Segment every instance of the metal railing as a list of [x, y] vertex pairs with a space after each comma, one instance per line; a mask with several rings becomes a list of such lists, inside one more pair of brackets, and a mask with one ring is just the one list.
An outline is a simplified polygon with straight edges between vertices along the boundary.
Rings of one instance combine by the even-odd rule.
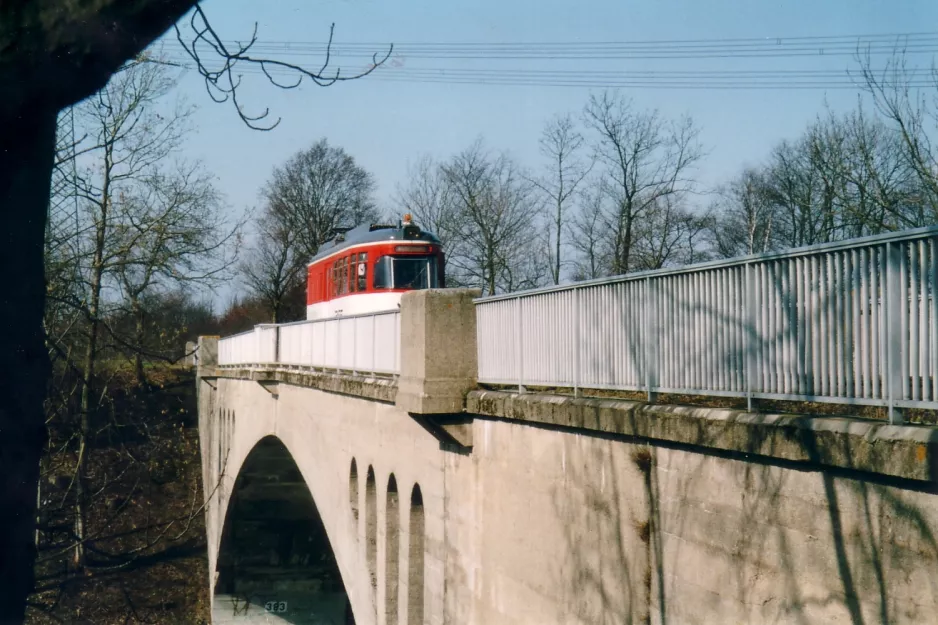
[[887, 406], [891, 422], [900, 420], [899, 407], [938, 408], [938, 313], [938, 228], [932, 227], [774, 253], [476, 299], [480, 383], [560, 387], [614, 389], [664, 393], [736, 396], [754, 398]]
[[282, 324], [265, 324], [243, 333], [219, 339], [218, 366], [266, 366], [305, 367], [317, 369], [393, 375], [400, 372], [400, 309], [372, 313]]

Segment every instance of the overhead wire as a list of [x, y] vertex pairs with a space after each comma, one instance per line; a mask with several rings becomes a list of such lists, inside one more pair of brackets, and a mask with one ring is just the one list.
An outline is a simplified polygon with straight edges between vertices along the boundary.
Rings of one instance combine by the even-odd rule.
[[[789, 57], [794, 56], [840, 56], [861, 53], [880, 54], [891, 53], [899, 49], [909, 53], [933, 53], [938, 51], [938, 32], [901, 34], [841, 36], [657, 41], [558, 42], [394, 43], [395, 53], [411, 58], [475, 60], [545, 59], [549, 60], [616, 59], [626, 58], [645, 59]], [[251, 48], [254, 53], [282, 53], [294, 56], [319, 55], [327, 50], [326, 42], [279, 41], [275, 42], [256, 42]], [[334, 43], [328, 48], [333, 56], [367, 56], [389, 48], [390, 42], [356, 42], [352, 43]], [[235, 41], [225, 45], [236, 45]]]
[[[858, 84], [846, 69], [723, 69], [719, 70], [581, 69], [507, 67], [413, 66], [411, 60], [430, 59], [437, 61], [488, 60], [544, 61], [549, 60], [607, 61], [627, 59], [705, 59], [731, 57], [738, 58], [781, 58], [793, 56], [831, 56], [903, 52], [907, 54], [938, 53], [938, 32], [873, 35], [831, 36], [626, 42], [396, 43], [391, 61], [370, 74], [369, 79], [383, 82], [576, 87], [628, 87], [685, 89], [857, 89]], [[301, 65], [302, 61], [292, 57], [325, 53], [326, 43], [281, 41], [257, 43], [251, 48], [250, 55]], [[358, 42], [331, 46], [331, 57], [357, 57], [364, 63], [360, 68], [349, 62], [341, 63], [343, 76], [368, 69], [372, 51], [385, 44]], [[909, 87], [934, 86], [936, 75], [931, 69], [909, 68], [903, 71]], [[177, 44], [163, 47], [169, 59], [184, 65], [192, 61]], [[265, 74], [261, 66], [241, 62], [233, 71], [242, 75]], [[266, 70], [273, 76], [295, 75], [290, 69], [273, 65]], [[888, 66], [871, 70], [884, 73]]]

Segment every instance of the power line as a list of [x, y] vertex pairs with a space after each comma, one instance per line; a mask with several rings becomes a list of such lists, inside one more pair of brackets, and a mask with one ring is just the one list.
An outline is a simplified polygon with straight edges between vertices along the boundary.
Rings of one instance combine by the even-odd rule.
[[[853, 35], [614, 42], [542, 42], [464, 43], [414, 42], [395, 45], [396, 56], [369, 76], [369, 80], [386, 82], [571, 87], [628, 87], [678, 89], [858, 89], [859, 85], [846, 69], [808, 69], [702, 70], [597, 69], [593, 63], [583, 69], [565, 69], [555, 65], [548, 69], [523, 67], [529, 61], [551, 61], [678, 60], [682, 59], [826, 57], [893, 54], [900, 50], [908, 54], [938, 53], [938, 32]], [[254, 44], [249, 53], [253, 58], [266, 58], [303, 66], [305, 57], [313, 55], [322, 58], [327, 48], [324, 42], [279, 41]], [[370, 68], [371, 54], [388, 44], [357, 42], [332, 45], [330, 56], [345, 61], [332, 64], [346, 75]], [[937, 77], [931, 69], [912, 68], [902, 70], [906, 85], [913, 88], [933, 86]], [[233, 73], [241, 75], [264, 75], [263, 69], [256, 64], [245, 63], [234, 66]], [[177, 44], [166, 49], [170, 58], [187, 67], [191, 60]], [[290, 69], [268, 65], [266, 73], [276, 77], [296, 76]], [[452, 65], [420, 66], [419, 60], [454, 61]], [[473, 60], [495, 62], [491, 66], [475, 67], [460, 62]], [[519, 66], [505, 68], [500, 61], [515, 60]], [[890, 66], [872, 70], [876, 74], [892, 71]]]
[[[569, 42], [438, 43], [428, 42], [394, 43], [397, 55], [418, 59], [503, 60], [515, 59], [574, 60], [607, 59], [762, 58], [812, 56], [841, 56], [861, 53], [874, 55], [891, 54], [900, 49], [909, 54], [938, 53], [938, 32], [869, 35], [728, 39], [655, 41]], [[326, 42], [274, 41], [255, 43], [251, 50], [255, 54], [288, 54], [292, 56], [323, 55], [327, 49]], [[388, 42], [333, 43], [329, 52], [336, 57], [363, 57], [388, 48]], [[234, 47], [237, 42], [226, 42]]]
[[[390, 68], [380, 67], [367, 79], [382, 82], [410, 82], [415, 83], [577, 87], [629, 87], [679, 89], [858, 89], [859, 85], [846, 70], [681, 70], [677, 71], [655, 70], [564, 70], [445, 68]], [[911, 69], [906, 71], [907, 85], [912, 88], [935, 86], [935, 80], [931, 71], [923, 69]], [[264, 75], [263, 70], [257, 66], [246, 64], [233, 68], [235, 75]], [[276, 77], [287, 77], [295, 75], [289, 69], [273, 67], [267, 72]], [[872, 69], [874, 73], [882, 73], [886, 68]]]

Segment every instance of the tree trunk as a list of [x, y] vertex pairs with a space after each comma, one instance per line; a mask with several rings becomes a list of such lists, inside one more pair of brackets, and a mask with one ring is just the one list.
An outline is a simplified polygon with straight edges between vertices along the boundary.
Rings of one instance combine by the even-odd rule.
[[35, 553], [34, 537], [39, 463], [46, 437], [43, 404], [50, 367], [42, 327], [45, 296], [43, 247], [55, 146], [56, 110], [45, 107], [34, 107], [29, 111], [0, 121], [3, 130], [0, 134], [0, 263], [5, 277], [0, 304], [0, 581], [0, 623], [21, 623], [24, 617], [25, 601], [33, 586]]
[[147, 387], [147, 380], [143, 365], [143, 358], [140, 350], [143, 348], [144, 336], [144, 312], [137, 299], [135, 298], [132, 303], [135, 322], [135, 339], [134, 366], [136, 381], [139, 387]]
[[[83, 367], [84, 377], [81, 398], [80, 413], [79, 450], [75, 476], [76, 498], [74, 529], [76, 543], [73, 558], [73, 564], [78, 571], [84, 567], [85, 483], [85, 470], [87, 459], [88, 438], [91, 432], [91, 405], [97, 355], [97, 342], [99, 327], [100, 301], [104, 268], [104, 253], [109, 215], [110, 194], [110, 158], [106, 158], [105, 173], [99, 219], [97, 223], [90, 289], [89, 320], [89, 332]], [[105, 150], [114, 149], [110, 147]]]
[[560, 198], [563, 191], [562, 183], [558, 194], [556, 218], [555, 217], [556, 230], [555, 253], [555, 265], [552, 269], [554, 284], [559, 285], [560, 272], [561, 268], [561, 245], [562, 223], [563, 204]]

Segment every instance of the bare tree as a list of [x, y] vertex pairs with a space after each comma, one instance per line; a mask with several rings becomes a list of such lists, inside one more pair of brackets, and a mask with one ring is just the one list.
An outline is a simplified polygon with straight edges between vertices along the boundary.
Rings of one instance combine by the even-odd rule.
[[317, 253], [321, 245], [331, 239], [337, 227], [356, 225], [364, 221], [378, 219], [372, 195], [375, 187], [373, 176], [361, 167], [342, 148], [330, 146], [325, 139], [321, 139], [310, 148], [296, 153], [281, 167], [275, 168], [263, 194], [271, 213], [285, 227], [292, 229], [296, 234], [297, 254], [307, 260]]
[[454, 268], [456, 283], [481, 287], [484, 293], [490, 294], [540, 285], [544, 267], [538, 261], [534, 238], [530, 236], [534, 228], [537, 210], [532, 187], [515, 163], [505, 154], [490, 156], [480, 138], [471, 146], [448, 161], [442, 168], [453, 195], [458, 225], [457, 236], [461, 244], [457, 253], [450, 252], [449, 266]]
[[576, 130], [573, 118], [569, 113], [551, 119], [544, 127], [540, 141], [540, 152], [548, 161], [544, 175], [531, 181], [545, 195], [548, 204], [547, 237], [546, 247], [549, 258], [549, 267], [553, 284], [559, 284], [564, 263], [562, 253], [566, 234], [564, 226], [568, 218], [569, 206], [580, 185], [593, 167], [594, 161], [584, 162], [579, 156], [584, 143], [582, 135]]
[[588, 192], [584, 193], [579, 211], [574, 217], [572, 227], [573, 232], [572, 243], [576, 256], [574, 267], [574, 280], [596, 279], [606, 274], [611, 263], [610, 252], [606, 247], [609, 241], [604, 231], [604, 220], [603, 203], [608, 194], [604, 187], [604, 181], [599, 179]]
[[905, 152], [901, 136], [889, 128], [880, 119], [869, 119], [861, 102], [855, 110], [841, 116], [829, 111], [808, 130], [814, 166], [828, 178], [834, 180], [832, 186], [836, 195], [837, 227], [841, 230], [834, 236], [846, 238], [861, 236], [893, 230], [927, 225], [934, 222], [935, 216], [924, 201], [919, 179]]
[[819, 169], [812, 153], [811, 137], [806, 135], [794, 142], [784, 141], [773, 150], [764, 174], [767, 197], [775, 207], [776, 213], [775, 229], [779, 237], [779, 244], [783, 247], [795, 247], [832, 241], [836, 236], [835, 202], [837, 195], [835, 187], [836, 179]]
[[709, 232], [712, 249], [716, 256], [723, 258], [729, 258], [742, 255], [761, 253], [774, 249], [775, 206], [769, 201], [765, 182], [760, 171], [753, 168], [747, 168], [736, 178], [718, 190], [718, 198], [711, 207], [714, 214]]
[[[33, 583], [33, 535], [39, 459], [45, 438], [43, 403], [50, 367], [43, 334], [44, 282], [43, 242], [55, 148], [56, 117], [60, 109], [86, 99], [105, 86], [112, 74], [134, 58], [197, 4], [197, 0], [52, 0], [37, 3], [26, 0], [9, 0], [0, 7], [0, 80], [5, 85], [0, 104], [0, 124], [6, 131], [0, 134], [0, 206], [6, 207], [0, 226], [0, 267], [17, 267], [18, 279], [10, 283], [5, 295], [17, 305], [0, 306], [0, 369], [10, 375], [0, 376], [0, 427], [0, 473], [19, 477], [0, 483], [0, 579], [8, 580], [0, 598], [0, 621], [22, 621], [26, 597]], [[236, 60], [259, 65], [260, 59], [240, 59], [220, 45], [222, 39], [213, 31], [195, 35], [217, 45], [208, 48], [225, 60], [223, 76], [236, 77], [233, 67]], [[328, 68], [328, 52], [318, 74], [332, 78], [337, 72]], [[190, 46], [202, 69], [208, 61], [195, 46]]]
[[915, 175], [920, 189], [920, 203], [927, 208], [931, 221], [938, 217], [938, 156], [929, 127], [934, 128], [938, 121], [938, 72], [933, 65], [931, 69], [931, 89], [921, 88], [920, 70], [910, 67], [904, 50], [898, 49], [882, 71], [878, 71], [873, 68], [869, 51], [860, 49], [857, 56], [860, 67], [860, 84], [872, 97], [878, 111], [898, 136], [901, 142], [905, 159]]
[[[105, 89], [81, 106], [80, 115], [91, 140], [80, 145], [84, 165], [76, 182], [80, 210], [75, 273], [80, 277], [79, 299], [68, 302], [83, 315], [81, 340], [68, 346], [84, 351], [77, 367], [81, 377], [80, 422], [77, 434], [78, 447], [74, 478], [76, 514], [74, 564], [79, 569], [84, 565], [87, 443], [96, 407], [101, 403], [103, 390], [98, 387], [98, 366], [103, 341], [110, 340], [133, 359], [136, 378], [141, 385], [146, 383], [143, 365], [144, 355], [152, 356], [144, 346], [145, 298], [193, 283], [208, 285], [230, 266], [236, 246], [225, 245], [237, 234], [238, 224], [226, 229], [217, 192], [199, 165], [173, 164], [172, 157], [183, 142], [191, 109], [179, 103], [169, 112], [156, 109], [174, 83], [165, 66], [141, 63], [115, 76]], [[107, 321], [124, 310], [129, 312], [134, 327], [126, 335]]]
[[414, 164], [408, 166], [407, 184], [397, 186], [395, 201], [403, 212], [410, 212], [418, 224], [433, 233], [440, 239], [448, 258], [450, 254], [456, 253], [460, 242], [457, 235], [459, 231], [459, 216], [457, 202], [445, 173], [439, 163], [429, 156], [423, 156]]
[[614, 274], [627, 273], [633, 266], [633, 249], [636, 221], [666, 196], [692, 191], [694, 182], [690, 175], [692, 169], [702, 157], [702, 150], [698, 142], [699, 132], [692, 119], [686, 117], [674, 122], [663, 120], [657, 111], [636, 111], [632, 102], [613, 92], [606, 91], [600, 96], [592, 95], [584, 111], [584, 120], [596, 137], [595, 148], [599, 161], [603, 166], [610, 206], [606, 212], [606, 220], [613, 251], [610, 270]]
[[86, 168], [77, 184], [79, 197], [87, 211], [87, 241], [82, 246], [90, 257], [90, 263], [85, 272], [88, 331], [82, 366], [81, 426], [75, 484], [77, 505], [75, 534], [79, 537], [75, 550], [75, 566], [80, 568], [84, 561], [84, 546], [82, 542], [84, 519], [83, 479], [86, 455], [85, 441], [91, 428], [90, 422], [103, 307], [103, 294], [107, 277], [121, 260], [129, 254], [134, 242], [127, 232], [130, 224], [118, 222], [121, 211], [115, 205], [126, 200], [121, 190], [138, 181], [178, 146], [184, 131], [183, 123], [191, 110], [177, 110], [169, 121], [163, 121], [152, 109], [152, 105], [169, 91], [172, 82], [160, 66], [142, 65], [118, 75], [98, 94], [82, 107], [81, 112], [92, 134], [92, 146], [83, 150], [92, 164]]
[[670, 266], [677, 266], [701, 262], [707, 259], [707, 253], [704, 248], [705, 234], [710, 221], [709, 215], [697, 215], [684, 204], [680, 196], [672, 194], [664, 196], [646, 209], [644, 216], [637, 225], [633, 250], [633, 268], [640, 270], [652, 270]]
[[199, 164], [177, 163], [173, 166], [151, 172], [129, 191], [133, 194], [114, 206], [119, 212], [115, 221], [121, 225], [122, 234], [127, 238], [115, 260], [115, 274], [124, 305], [128, 306], [134, 321], [133, 333], [127, 346], [133, 359], [136, 379], [139, 385], [147, 384], [143, 364], [146, 351], [144, 347], [145, 296], [171, 292], [183, 288], [215, 286], [227, 277], [237, 255], [241, 223], [228, 224], [221, 211], [221, 200], [211, 180]]
[[265, 212], [258, 220], [255, 242], [248, 255], [241, 264], [241, 273], [251, 293], [264, 302], [271, 312], [271, 323], [282, 322], [282, 312], [289, 294], [303, 281], [305, 265], [304, 257], [300, 255], [297, 243], [297, 232], [286, 225], [269, 212]]

